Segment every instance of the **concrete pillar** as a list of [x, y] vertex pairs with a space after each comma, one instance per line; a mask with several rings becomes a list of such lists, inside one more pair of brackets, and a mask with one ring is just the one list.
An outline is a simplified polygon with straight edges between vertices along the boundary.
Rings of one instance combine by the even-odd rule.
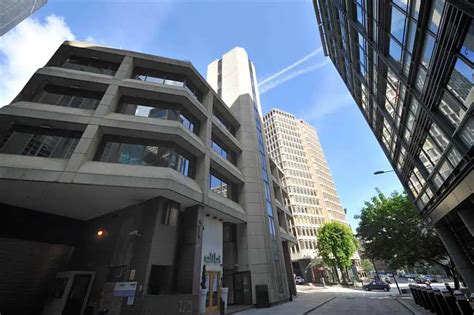
[[296, 286], [294, 279], [294, 274], [289, 247], [288, 241], [283, 241], [282, 244], [283, 253], [286, 272], [289, 289], [291, 295], [295, 296], [297, 295]]
[[465, 283], [471, 292], [474, 292], [474, 266], [466, 255], [450, 230], [449, 227], [441, 223], [440, 223], [434, 227], [443, 244], [454, 262], [458, 272], [462, 277]]
[[463, 209], [458, 211], [458, 214], [461, 219], [469, 231], [472, 236], [474, 236], [474, 211], [471, 209], [465, 208]]

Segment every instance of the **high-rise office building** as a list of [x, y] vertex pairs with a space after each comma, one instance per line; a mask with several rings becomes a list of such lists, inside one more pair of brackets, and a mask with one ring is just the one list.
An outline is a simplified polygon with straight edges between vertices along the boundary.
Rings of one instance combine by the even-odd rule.
[[288, 230], [292, 216], [282, 201], [286, 192], [280, 184], [281, 172], [268, 158], [263, 140], [261, 120], [252, 97], [247, 94], [239, 96], [229, 107], [189, 62], [77, 42], [65, 42], [45, 66], [37, 71], [12, 103], [0, 109], [0, 242], [0, 268], [9, 272], [0, 274], [0, 303], [3, 312], [14, 314], [36, 314], [44, 306], [44, 314], [71, 314], [94, 313], [105, 308], [115, 314], [198, 314], [200, 304], [208, 311], [218, 311], [223, 286], [228, 288], [228, 304], [256, 304], [257, 292], [271, 303], [286, 301], [295, 290], [289, 247], [296, 240]]
[[473, 160], [474, 128], [473, 106], [474, 26], [473, 21], [474, 9], [470, 1], [419, 0], [401, 1], [397, 0], [389, 1], [368, 0], [346, 1], [313, 0], [324, 53], [329, 56], [360, 109], [408, 194], [416, 206], [425, 223], [434, 227], [470, 290], [474, 290], [474, 183]]
[[37, 10], [44, 5], [45, 5], [48, 0], [2, 0], [0, 3], [0, 37], [6, 33], [22, 21], [31, 15]]
[[284, 175], [283, 184], [289, 193], [287, 203], [293, 215], [294, 224], [291, 228], [298, 241], [297, 245], [292, 247], [291, 254], [295, 271], [299, 275], [304, 276], [311, 281], [312, 275], [305, 272], [311, 259], [318, 257], [317, 250], [317, 229], [324, 223], [335, 221], [347, 224], [345, 211], [342, 207], [326, 160], [315, 129], [302, 119], [297, 119], [293, 114], [277, 109], [271, 109], [264, 117], [265, 134], [270, 156], [282, 170]]
[[207, 74], [207, 79], [210, 85], [216, 90], [218, 94], [228, 106], [232, 105], [240, 95], [249, 94], [256, 105], [260, 116], [262, 116], [262, 112], [258, 87], [255, 67], [249, 58], [247, 52], [242, 47], [236, 47], [225, 53], [219, 60], [214, 61], [208, 65]]

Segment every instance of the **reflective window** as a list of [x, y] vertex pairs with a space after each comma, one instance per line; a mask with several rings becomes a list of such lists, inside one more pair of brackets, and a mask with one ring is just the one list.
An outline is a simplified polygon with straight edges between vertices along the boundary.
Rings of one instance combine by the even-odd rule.
[[209, 186], [210, 190], [229, 199], [236, 201], [237, 201], [235, 192], [234, 194], [233, 192], [233, 188], [234, 189], [233, 185], [229, 183], [220, 176], [216, 174], [211, 170], [211, 174], [209, 176]]
[[35, 102], [53, 105], [91, 110], [96, 109], [104, 93], [100, 92], [87, 90], [74, 87], [66, 87], [47, 84], [32, 100], [32, 102]]
[[433, 138], [441, 149], [443, 151], [445, 150], [448, 145], [448, 140], [446, 136], [445, 135], [435, 123], [432, 123], [432, 125], [429, 131], [429, 135]]
[[423, 144], [422, 148], [425, 153], [426, 153], [427, 157], [431, 162], [432, 164], [436, 164], [439, 160], [441, 156], [442, 152], [437, 145], [430, 135], [428, 135]]
[[403, 10], [403, 11], [407, 11], [407, 2], [409, 1], [405, 0], [393, 0], [391, 1]]
[[189, 91], [193, 95], [195, 96], [198, 101], [202, 101], [203, 93], [192, 83], [190, 79], [183, 75], [179, 74], [165, 72], [156, 70], [137, 67], [134, 71], [132, 78], [143, 81], [173, 86], [182, 87]]
[[409, 30], [407, 36], [406, 47], [409, 52], [412, 53], [413, 51], [414, 44], [416, 32], [416, 22], [412, 21], [410, 21], [409, 26]]
[[423, 53], [422, 64], [427, 68], [428, 68], [433, 51], [435, 43], [435, 38], [431, 35], [428, 33], [427, 33], [424, 44], [423, 49]]
[[390, 38], [390, 55], [395, 61], [400, 62], [401, 60], [401, 46], [392, 38]]
[[154, 141], [144, 144], [139, 142], [147, 142], [143, 139], [124, 138], [108, 136], [104, 136], [99, 147], [95, 160], [103, 162], [148, 166], [167, 167], [175, 170], [188, 177], [192, 177], [191, 170], [191, 159], [185, 156], [183, 150], [172, 144], [168, 143], [157, 143]]
[[471, 21], [471, 24], [468, 33], [465, 38], [463, 45], [460, 52], [463, 56], [471, 62], [474, 63], [474, 22]]
[[448, 88], [460, 101], [464, 103], [467, 98], [473, 87], [473, 69], [460, 58], [459, 58], [456, 63], [448, 83]]
[[470, 148], [474, 145], [474, 118], [471, 116], [466, 124], [463, 129], [460, 135], [464, 143]]
[[77, 56], [72, 55], [63, 63], [62, 67], [70, 69], [78, 70], [82, 71], [95, 73], [109, 75], [114, 75], [121, 63], [118, 63], [101, 60], [97, 58], [89, 58]]
[[444, 115], [454, 128], [458, 127], [465, 114], [465, 110], [461, 104], [448, 92], [444, 92], [438, 110]]
[[213, 150], [219, 154], [222, 157], [230, 162], [235, 165], [236, 163], [236, 157], [234, 152], [233, 152], [224, 145], [221, 141], [217, 139], [213, 139], [212, 142], [212, 146]]
[[175, 121], [179, 122], [187, 129], [197, 134], [199, 130], [199, 122], [192, 116], [182, 109], [182, 105], [180, 104], [164, 102], [158, 100], [144, 99], [126, 96], [122, 96], [117, 107], [117, 112], [129, 115]]
[[397, 7], [393, 6], [392, 7], [391, 25], [391, 29], [390, 31], [393, 37], [394, 36], [399, 42], [403, 43], [404, 30], [405, 20], [405, 16]]
[[68, 159], [72, 154], [81, 136], [81, 132], [66, 130], [15, 125], [9, 130], [0, 134], [0, 153], [14, 154], [32, 156]]
[[429, 30], [433, 32], [435, 35], [438, 31], [439, 25], [440, 23], [443, 10], [445, 1], [443, 0], [435, 0], [432, 4], [430, 19], [428, 26]]

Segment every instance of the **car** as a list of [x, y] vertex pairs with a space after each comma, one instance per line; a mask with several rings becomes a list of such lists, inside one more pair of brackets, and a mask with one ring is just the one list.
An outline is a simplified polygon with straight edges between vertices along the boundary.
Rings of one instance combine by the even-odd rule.
[[300, 276], [296, 276], [295, 279], [295, 283], [299, 285], [302, 284], [304, 284], [305, 281], [304, 278], [303, 278]]
[[363, 284], [363, 289], [367, 291], [375, 290], [379, 290], [390, 291], [390, 285], [382, 281], [378, 280], [372, 280], [372, 281], [364, 285]]

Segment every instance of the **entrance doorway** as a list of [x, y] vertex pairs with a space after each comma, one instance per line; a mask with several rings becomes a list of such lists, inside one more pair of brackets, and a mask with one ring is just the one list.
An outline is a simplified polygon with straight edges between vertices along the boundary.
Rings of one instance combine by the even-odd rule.
[[207, 271], [206, 279], [208, 291], [206, 299], [206, 311], [214, 311], [219, 309], [220, 295], [220, 272]]
[[241, 304], [252, 305], [252, 290], [250, 272], [246, 271], [247, 272], [237, 272], [233, 274], [234, 292], [234, 304]]
[[56, 275], [56, 277], [53, 288], [50, 302], [44, 307], [43, 315], [82, 315], [85, 309], [92, 285], [95, 274], [95, 272], [79, 271], [73, 271], [69, 272], [61, 272]]

